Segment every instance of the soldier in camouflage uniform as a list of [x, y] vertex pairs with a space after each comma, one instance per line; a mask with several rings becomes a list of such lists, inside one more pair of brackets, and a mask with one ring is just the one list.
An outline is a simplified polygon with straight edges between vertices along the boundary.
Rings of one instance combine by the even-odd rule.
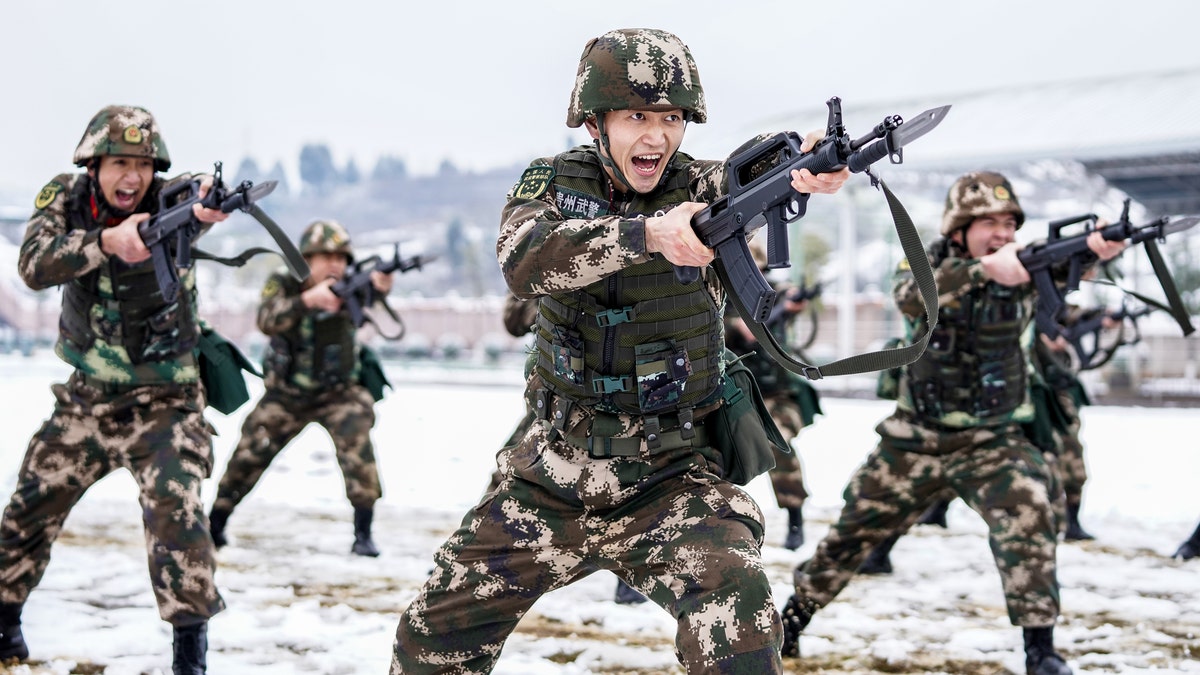
[[[532, 162], [507, 197], [496, 247], [502, 271], [516, 297], [539, 299], [535, 336], [537, 362], [527, 384], [526, 399], [537, 416], [529, 431], [509, 455], [507, 473], [435, 555], [434, 574], [399, 619], [392, 674], [489, 673], [508, 635], [540, 596], [602, 569], [610, 570], [678, 618], [677, 654], [689, 673], [780, 673], [780, 621], [760, 559], [764, 518], [750, 495], [724, 478], [723, 457], [709, 444], [705, 416], [720, 408], [724, 355], [721, 316], [724, 292], [708, 266], [715, 256], [694, 235], [691, 217], [726, 190], [723, 162], [694, 160], [678, 151], [687, 121], [706, 121], [704, 97], [690, 51], [676, 36], [660, 30], [632, 29], [609, 32], [585, 45], [568, 111], [568, 127], [585, 126], [596, 143]], [[837, 191], [849, 172], [817, 175], [794, 171], [792, 185], [801, 193]], [[671, 264], [703, 268], [701, 280], [686, 285], [677, 282]]]
[[[799, 636], [817, 609], [828, 604], [850, 580], [873, 546], [893, 533], [907, 531], [933, 499], [949, 488], [984, 518], [989, 528], [989, 541], [1000, 574], [1011, 622], [1023, 628], [1028, 674], [1059, 675], [1072, 672], [1053, 647], [1053, 628], [1060, 610], [1055, 561], [1057, 533], [1052, 503], [1055, 477], [1040, 452], [1023, 434], [1020, 423], [1032, 418], [1028, 359], [1037, 292], [1018, 256], [1015, 233], [1025, 216], [1006, 178], [993, 172], [976, 172], [961, 176], [948, 191], [940, 238], [927, 248], [940, 296], [939, 318], [923, 356], [900, 371], [896, 411], [877, 426], [881, 441], [845, 487], [843, 511], [810, 560], [794, 569], [794, 594], [784, 607], [785, 656], [799, 656]], [[909, 340], [929, 329], [917, 285], [905, 260], [897, 275], [893, 296], [904, 317]], [[1087, 242], [1101, 260], [1112, 259], [1124, 248], [1123, 242], [1106, 242], [1098, 231]]]
[[[371, 535], [374, 505], [382, 494], [370, 432], [375, 423], [374, 396], [360, 381], [362, 348], [356, 341], [356, 327], [331, 286], [342, 279], [353, 259], [350, 237], [342, 224], [332, 220], [315, 220], [302, 233], [298, 247], [311, 268], [310, 278], [300, 283], [281, 269], [271, 276], [264, 287], [256, 325], [270, 338], [264, 357], [264, 395], [244, 420], [240, 439], [224, 470], [210, 516], [213, 537], [219, 547], [226, 544], [225, 525], [234, 508], [250, 493], [278, 453], [311, 422], [324, 427], [332, 439], [344, 481], [346, 495], [354, 510], [354, 541], [350, 551], [357, 555], [374, 557], [380, 555]], [[372, 271], [372, 283], [381, 298], [391, 291], [393, 275]]]
[[[789, 446], [803, 428], [812, 424], [816, 414], [821, 413], [818, 392], [808, 381], [794, 374], [757, 349], [757, 339], [731, 306], [725, 309], [726, 346], [736, 354], [745, 357], [743, 361], [753, 374], [772, 417]], [[775, 451], [775, 466], [769, 473], [777, 505], [788, 514], [788, 526], [783, 547], [795, 551], [804, 544], [802, 507], [808, 495], [804, 482], [801, 462], [797, 452]], [[789, 299], [790, 284], [772, 283], [778, 294], [775, 314], [765, 324], [782, 344], [788, 344], [787, 333], [794, 318], [807, 309], [808, 300], [796, 301]], [[756, 239], [750, 249], [761, 271], [767, 272], [766, 252]]]
[[[203, 416], [206, 401], [194, 353], [199, 332], [194, 272], [180, 268], [182, 286], [178, 298], [167, 301], [159, 289], [150, 253], [138, 233], [138, 225], [160, 210], [159, 196], [177, 181], [200, 181], [202, 195], [210, 189], [213, 177], [184, 174], [169, 182], [155, 174], [170, 168], [170, 158], [153, 115], [139, 107], [109, 105], [92, 118], [74, 154], [74, 163], [87, 171], [57, 175], [38, 194], [19, 254], [19, 273], [32, 290], [63, 286], [63, 303], [56, 354], [75, 369], [66, 382], [52, 387], [56, 401], [53, 413], [30, 442], [18, 475], [16, 488], [0, 522], [0, 659], [29, 656], [19, 625], [22, 607], [46, 571], [52, 546], [72, 508], [95, 482], [121, 467], [130, 471], [139, 486], [152, 584], [162, 619], [173, 626], [175, 674], [205, 672], [208, 619], [225, 607], [214, 582], [215, 557], [201, 498], [201, 483], [212, 471], [212, 427]], [[193, 211], [205, 230], [228, 215], [196, 205]]]

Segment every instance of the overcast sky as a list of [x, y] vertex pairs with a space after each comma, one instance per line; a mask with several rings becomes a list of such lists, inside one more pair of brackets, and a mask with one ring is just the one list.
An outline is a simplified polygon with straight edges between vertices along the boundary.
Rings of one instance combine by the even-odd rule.
[[618, 27], [656, 27], [676, 32], [693, 50], [708, 100], [710, 123], [690, 129], [684, 148], [703, 146], [705, 136], [841, 96], [846, 105], [946, 93], [963, 92], [1016, 84], [1200, 67], [1195, 31], [1200, 22], [1200, 3], [1183, 0], [1011, 0], [1001, 3], [852, 0], [818, 3], [803, 0], [669, 3], [651, 0], [455, 2], [278, 1], [216, 0], [193, 2], [59, 0], [0, 3], [0, 128], [6, 129], [0, 187], [33, 195], [52, 175], [72, 169], [70, 158], [89, 118], [105, 104], [128, 103], [147, 106], [158, 118], [177, 170], [204, 170], [220, 159], [234, 169], [244, 156], [255, 157], [264, 171], [280, 160], [292, 171], [303, 143], [325, 143], [340, 165], [352, 157], [365, 173], [383, 153], [404, 159], [413, 173], [430, 174], [446, 158], [461, 168], [508, 167], [586, 139], [564, 125], [566, 104], [582, 45], [590, 38]]

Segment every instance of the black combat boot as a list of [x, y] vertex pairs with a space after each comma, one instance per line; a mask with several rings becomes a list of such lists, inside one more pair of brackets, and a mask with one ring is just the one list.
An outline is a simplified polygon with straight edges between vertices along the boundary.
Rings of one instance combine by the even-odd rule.
[[801, 601], [798, 596], [792, 595], [787, 602], [781, 615], [783, 630], [783, 644], [781, 650], [781, 656], [785, 658], [800, 658], [799, 641], [801, 634], [810, 622], [817, 608], [816, 604], [810, 601]]
[[1174, 554], [1173, 557], [1182, 560], [1189, 560], [1200, 555], [1200, 526], [1197, 527], [1190, 538], [1184, 542]]
[[943, 528], [948, 528], [946, 517], [947, 511], [950, 504], [950, 500], [938, 500], [932, 504], [916, 522], [918, 524], [927, 524], [936, 525]]
[[898, 534], [894, 534], [880, 542], [871, 550], [868, 556], [859, 566], [857, 573], [867, 575], [887, 575], [893, 573], [893, 567], [890, 561], [890, 552], [901, 536]]
[[172, 675], [202, 675], [206, 673], [207, 633], [207, 622], [180, 627], [174, 627], [173, 658]]
[[614, 601], [619, 604], [641, 604], [647, 602], [648, 598], [639, 591], [635, 589], [622, 580], [618, 578], [618, 584], [616, 588]]
[[1068, 503], [1066, 507], [1067, 522], [1067, 526], [1064, 533], [1064, 540], [1069, 541], [1093, 540], [1094, 536], [1089, 533], [1082, 528], [1079, 522], [1080, 503]]
[[805, 539], [803, 528], [803, 516], [801, 507], [786, 507], [789, 521], [787, 534], [784, 543], [784, 548], [794, 551], [803, 546]]
[[1055, 652], [1053, 645], [1053, 626], [1023, 629], [1026, 657], [1026, 675], [1072, 675], [1072, 671], [1061, 656]]
[[210, 534], [216, 548], [220, 548], [226, 545], [228, 541], [224, 533], [228, 518], [231, 514], [231, 511], [214, 507], [209, 515], [209, 526]]
[[355, 507], [354, 514], [355, 540], [352, 546], [352, 553], [359, 556], [376, 557], [381, 554], [372, 539], [371, 532], [371, 527], [373, 519], [373, 508], [369, 507], [365, 508]]
[[0, 661], [14, 658], [21, 660], [28, 658], [29, 652], [22, 633], [20, 616], [24, 605], [13, 603], [0, 603]]

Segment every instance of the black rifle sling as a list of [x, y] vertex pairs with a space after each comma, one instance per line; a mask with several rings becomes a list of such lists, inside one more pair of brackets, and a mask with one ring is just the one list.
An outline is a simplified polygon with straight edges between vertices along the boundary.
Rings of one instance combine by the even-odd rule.
[[[906, 365], [920, 357], [925, 350], [930, 334], [937, 323], [939, 307], [937, 290], [932, 268], [919, 235], [909, 215], [900, 202], [881, 179], [880, 185], [888, 202], [897, 234], [923, 299], [929, 327], [922, 336], [909, 345], [855, 355], [820, 366], [811, 365], [798, 360], [786, 352], [769, 330], [761, 323], [751, 320], [745, 322], [770, 357], [791, 372], [813, 380], [828, 376], [844, 375], [883, 370]], [[755, 316], [734, 293], [730, 292], [726, 296], [743, 318]], [[713, 266], [726, 289], [734, 288], [719, 257]]]
[[1184, 336], [1188, 336], [1195, 330], [1191, 323], [1187, 309], [1183, 305], [1182, 300], [1169, 270], [1159, 250], [1156, 242], [1152, 239], [1148, 239], [1143, 243], [1156, 275], [1161, 285], [1169, 305], [1169, 312], [1181, 328]]

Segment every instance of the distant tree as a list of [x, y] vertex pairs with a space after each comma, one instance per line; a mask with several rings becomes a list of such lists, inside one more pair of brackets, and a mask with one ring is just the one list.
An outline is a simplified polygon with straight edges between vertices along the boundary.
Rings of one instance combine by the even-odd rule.
[[338, 182], [339, 173], [333, 162], [332, 155], [328, 147], [323, 144], [307, 144], [302, 147], [299, 160], [299, 170], [302, 183], [307, 187], [311, 187], [315, 193], [321, 195], [328, 194]]
[[[233, 176], [234, 179], [233, 184], [239, 183], [243, 180], [259, 181], [263, 180], [258, 164], [252, 157], [244, 157]], [[230, 182], [228, 176], [225, 181]]]
[[286, 172], [281, 162], [277, 161], [262, 179], [267, 180], [274, 180], [279, 182], [275, 192], [281, 196], [290, 194], [290, 184], [287, 178]]
[[462, 220], [456, 217], [452, 219], [446, 230], [446, 242], [445, 247], [447, 263], [456, 276], [461, 272], [461, 268], [465, 261], [468, 245]]
[[444, 159], [439, 166], [437, 174], [440, 177], [444, 178], [457, 176], [459, 172], [458, 168], [448, 159]]
[[397, 157], [388, 155], [383, 155], [378, 160], [370, 178], [374, 181], [386, 182], [401, 181], [407, 178], [407, 168], [405, 162], [401, 159]]
[[359, 183], [361, 179], [361, 173], [352, 157], [348, 162], [342, 174], [341, 180], [344, 184], [351, 185]]

